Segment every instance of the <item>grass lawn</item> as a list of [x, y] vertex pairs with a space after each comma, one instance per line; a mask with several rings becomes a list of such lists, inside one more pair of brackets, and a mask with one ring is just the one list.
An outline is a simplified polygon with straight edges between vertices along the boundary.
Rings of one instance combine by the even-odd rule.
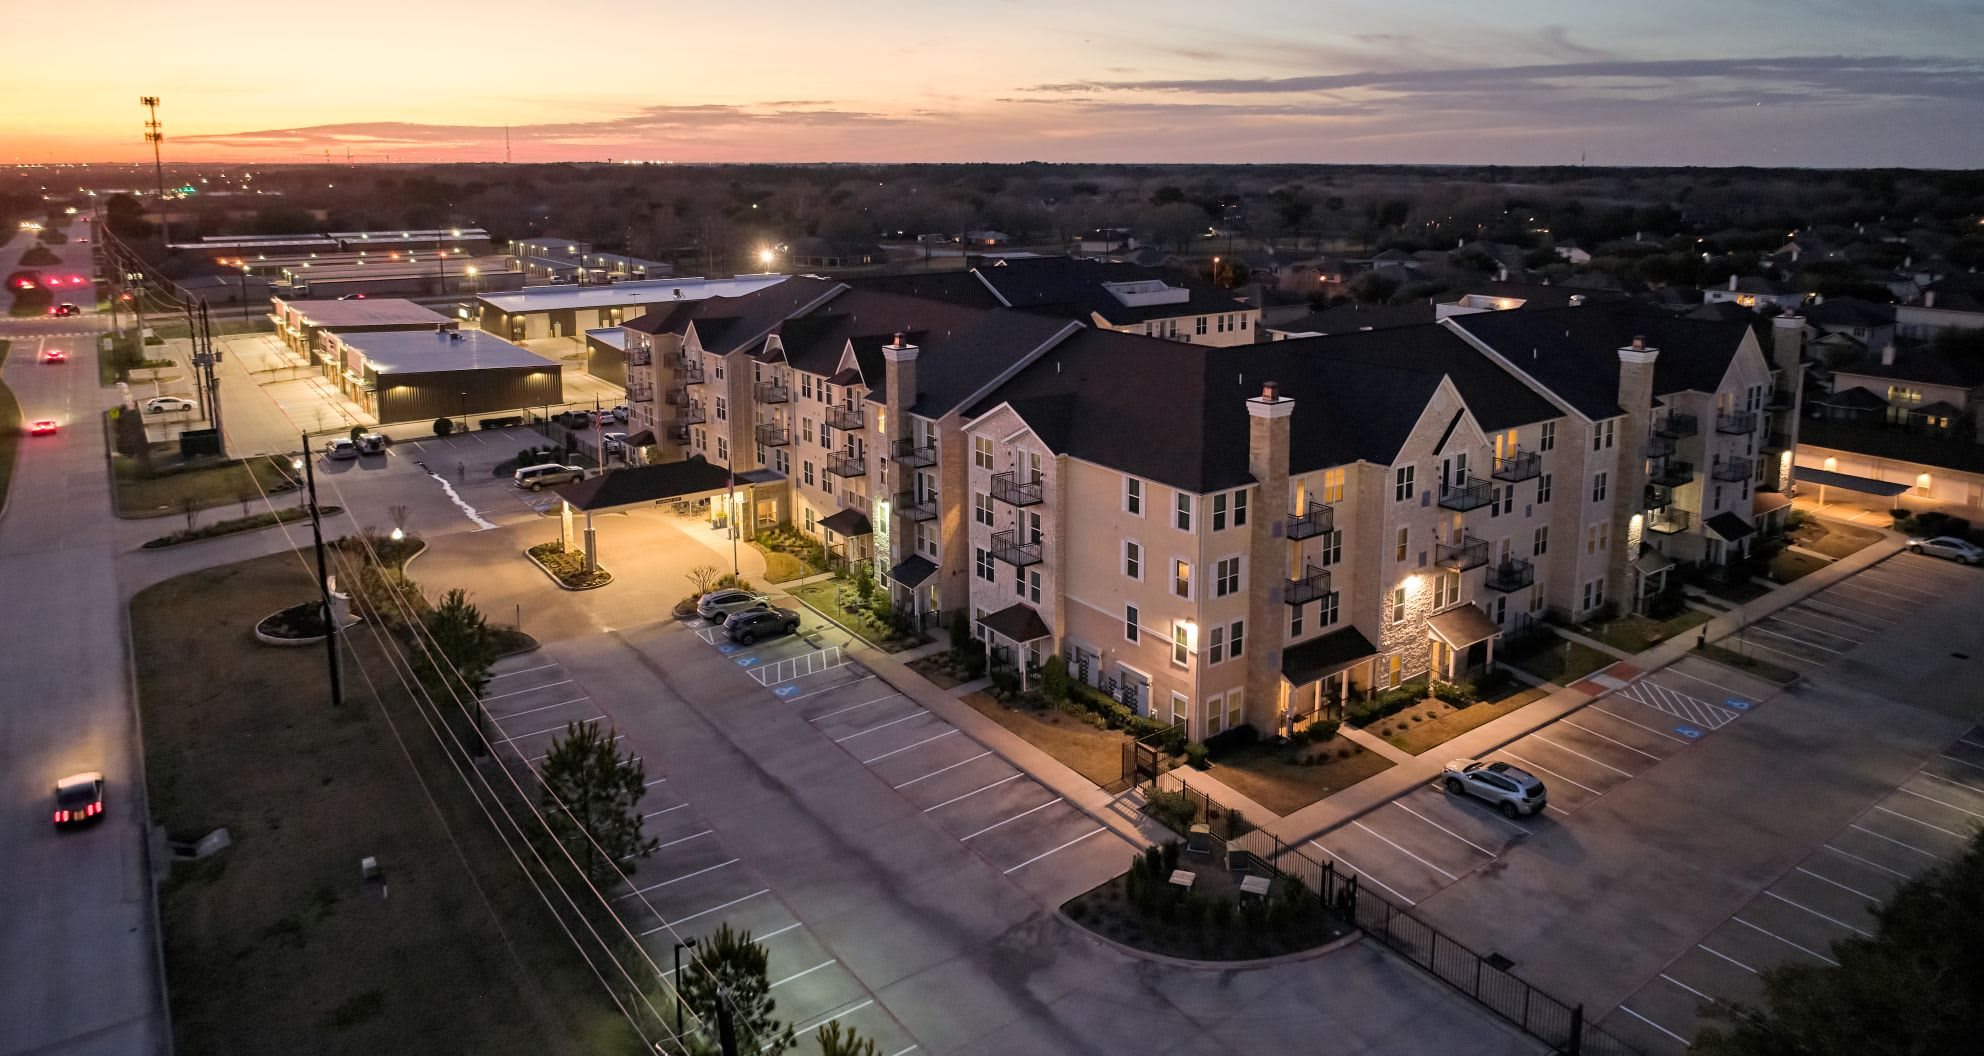
[[1703, 650], [1695, 650], [1696, 654], [1745, 672], [1779, 683], [1790, 683], [1799, 677], [1798, 672], [1785, 667], [1718, 644], [1710, 644]]
[[1455, 708], [1436, 699], [1431, 699], [1379, 722], [1369, 731], [1408, 753], [1417, 755], [1546, 696], [1547, 691], [1536, 687], [1523, 687], [1495, 700], [1478, 702], [1465, 708]]
[[[0, 379], [0, 509], [5, 507], [17, 450], [23, 438], [21, 432], [22, 420], [20, 408], [10, 389]], [[0, 338], [0, 365], [4, 365], [9, 342]]]
[[1656, 620], [1642, 615], [1630, 614], [1613, 620], [1577, 628], [1578, 632], [1629, 653], [1637, 653], [1709, 621], [1710, 614], [1691, 609], [1685, 609], [1679, 614], [1665, 620]]
[[1221, 753], [1208, 772], [1273, 813], [1285, 816], [1391, 767], [1391, 761], [1340, 736], [1318, 744], [1284, 746], [1263, 742]]
[[1778, 583], [1788, 583], [1800, 578], [1832, 563], [1826, 559], [1786, 549], [1773, 556], [1770, 563], [1769, 578]]
[[765, 580], [770, 583], [784, 583], [803, 578], [812, 572], [800, 558], [788, 553], [772, 550], [754, 541], [751, 545], [763, 555], [766, 561]]
[[1568, 685], [1616, 661], [1617, 657], [1582, 644], [1565, 639], [1550, 644], [1534, 653], [1519, 659], [1503, 658], [1505, 662], [1543, 680], [1563, 685]]
[[929, 639], [919, 637], [906, 638], [899, 635], [893, 627], [877, 619], [851, 599], [840, 599], [839, 592], [845, 581], [837, 577], [795, 587], [788, 593], [805, 602], [830, 621], [870, 642], [887, 652], [900, 652], [922, 644]]
[[1800, 546], [1836, 558], [1843, 558], [1879, 540], [1883, 536], [1879, 530], [1842, 521], [1822, 518], [1810, 518], [1791, 533], [1791, 540]]
[[1733, 583], [1725, 581], [1716, 576], [1701, 584], [1706, 591], [1726, 601], [1739, 604], [1759, 599], [1767, 595], [1771, 589], [1752, 580], [1748, 579]]
[[1101, 787], [1119, 782], [1123, 776], [1123, 746], [1131, 740], [1124, 731], [1099, 729], [1076, 717], [1054, 709], [1009, 708], [993, 699], [989, 693], [981, 691], [969, 694], [962, 699], [973, 708], [1071, 768]]
[[[353, 636], [344, 708], [329, 706], [319, 649], [260, 647], [249, 632], [260, 618], [311, 596], [313, 584], [292, 555], [282, 554], [178, 577], [144, 591], [131, 602], [131, 624], [153, 817], [176, 840], [225, 826], [234, 845], [209, 859], [178, 863], [159, 892], [175, 1047], [182, 1052], [365, 1054], [408, 1051], [578, 1055], [632, 1049], [636, 1042], [589, 970], [533, 892], [405, 699], [368, 633]], [[391, 886], [383, 900], [360, 886], [359, 859], [376, 855]], [[412, 760], [401, 752], [380, 708], [391, 708]]]
[[[134, 518], [158, 517], [182, 513], [184, 500], [190, 498], [198, 510], [239, 503], [245, 498], [258, 503], [264, 490], [272, 496], [291, 487], [284, 471], [269, 459], [260, 457], [210, 464], [191, 469], [158, 471], [148, 476], [135, 460], [120, 455], [113, 457], [114, 494], [119, 516]], [[153, 457], [155, 467], [169, 466], [177, 460], [176, 448], [156, 444]]]

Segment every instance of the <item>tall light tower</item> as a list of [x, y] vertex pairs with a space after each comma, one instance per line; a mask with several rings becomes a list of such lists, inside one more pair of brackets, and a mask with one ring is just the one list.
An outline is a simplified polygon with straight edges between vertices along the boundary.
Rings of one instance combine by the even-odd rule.
[[155, 96], [142, 96], [140, 102], [148, 111], [145, 136], [146, 141], [152, 144], [154, 152], [156, 190], [159, 206], [159, 221], [162, 242], [169, 243], [169, 228], [164, 206], [161, 147], [164, 138], [157, 115], [160, 98]]

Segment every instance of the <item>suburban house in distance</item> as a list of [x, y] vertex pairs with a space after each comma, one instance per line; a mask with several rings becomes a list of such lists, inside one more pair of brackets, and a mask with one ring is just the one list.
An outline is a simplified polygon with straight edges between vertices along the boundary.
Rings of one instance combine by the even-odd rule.
[[1006, 259], [974, 270], [1001, 306], [1073, 319], [1091, 326], [1199, 344], [1227, 346], [1254, 342], [1261, 310], [1228, 292], [1206, 284], [1178, 285], [1152, 270], [1129, 264], [1060, 257]]
[[1978, 408], [1984, 401], [1984, 366], [1971, 356], [1947, 350], [1940, 341], [1901, 338], [1832, 368], [1832, 393], [1808, 398], [1814, 412], [1803, 426], [1797, 457], [1800, 479], [1823, 488], [1823, 500], [1882, 511], [1898, 507], [1917, 512], [1936, 510], [1974, 519], [1984, 518], [1984, 437], [1979, 433]]
[[1703, 288], [1703, 300], [1705, 304], [1732, 302], [1745, 308], [1754, 309], [1769, 305], [1786, 312], [1797, 310], [1804, 303], [1805, 294], [1768, 277], [1731, 275], [1725, 288]]

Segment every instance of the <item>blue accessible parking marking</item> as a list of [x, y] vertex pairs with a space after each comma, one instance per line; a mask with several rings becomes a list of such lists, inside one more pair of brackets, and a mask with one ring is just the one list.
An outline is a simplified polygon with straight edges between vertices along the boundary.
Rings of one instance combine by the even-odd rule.
[[1742, 711], [1746, 711], [1750, 709], [1752, 705], [1750, 701], [1740, 698], [1732, 698], [1726, 698], [1726, 705], [1731, 708]]
[[1676, 733], [1685, 738], [1691, 740], [1698, 739], [1703, 735], [1700, 729], [1690, 726], [1682, 725], [1675, 727]]
[[788, 697], [797, 692], [798, 686], [791, 684], [787, 684], [778, 687], [774, 689], [774, 694], [782, 698]]
[[749, 667], [758, 663], [758, 657], [739, 657], [734, 662], [737, 666], [744, 667]]

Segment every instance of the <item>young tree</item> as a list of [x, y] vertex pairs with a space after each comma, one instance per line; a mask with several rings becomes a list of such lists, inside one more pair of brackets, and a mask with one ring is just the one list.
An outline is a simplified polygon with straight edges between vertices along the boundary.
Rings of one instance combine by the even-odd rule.
[[725, 923], [709, 938], [699, 943], [693, 967], [686, 967], [677, 987], [681, 999], [709, 1033], [714, 1034], [720, 1005], [727, 1007], [741, 1051], [771, 1056], [787, 1051], [797, 1043], [791, 1026], [774, 1019], [775, 1001], [771, 998], [767, 949], [753, 941], [749, 931], [735, 930]]
[[448, 591], [423, 620], [432, 644], [436, 646], [446, 664], [435, 663], [424, 651], [417, 652], [416, 672], [437, 704], [458, 701], [474, 725], [471, 747], [474, 755], [483, 755], [486, 721], [481, 697], [491, 678], [490, 669], [498, 653], [495, 637], [484, 616], [461, 589]]
[[838, 1022], [830, 1022], [819, 1029], [816, 1036], [821, 1056], [879, 1056], [879, 1050], [874, 1040], [860, 1037], [857, 1031], [842, 1028]]
[[605, 884], [620, 879], [622, 865], [631, 873], [635, 860], [653, 854], [659, 840], [643, 836], [639, 804], [645, 792], [645, 768], [639, 756], [619, 753], [612, 730], [603, 733], [596, 721], [569, 724], [566, 734], [553, 742], [542, 764], [546, 816], [560, 841], [571, 847], [592, 882]]

